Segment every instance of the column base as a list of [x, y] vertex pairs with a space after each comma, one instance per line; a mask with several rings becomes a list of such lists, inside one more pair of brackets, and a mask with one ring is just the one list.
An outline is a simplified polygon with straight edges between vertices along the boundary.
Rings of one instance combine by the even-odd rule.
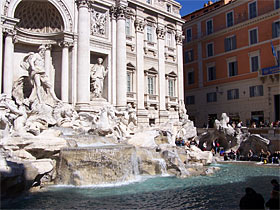
[[108, 106], [112, 106], [111, 105], [106, 99], [102, 98], [94, 98], [96, 99], [92, 99], [94, 100], [87, 103], [77, 103], [75, 107], [75, 109], [79, 112], [98, 112], [103, 108]]
[[159, 113], [159, 122], [160, 126], [162, 124], [164, 124], [169, 121], [169, 112], [165, 110], [160, 110]]
[[148, 111], [144, 109], [138, 109], [137, 112], [137, 120], [138, 126], [144, 126], [142, 127], [149, 126], [149, 124]]

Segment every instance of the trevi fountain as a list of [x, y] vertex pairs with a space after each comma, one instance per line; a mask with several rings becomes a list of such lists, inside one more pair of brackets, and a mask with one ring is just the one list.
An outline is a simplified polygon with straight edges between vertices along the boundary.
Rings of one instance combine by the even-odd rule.
[[[192, 122], [188, 118], [184, 103], [181, 101], [178, 111], [179, 119], [176, 123], [168, 122], [160, 125], [138, 126], [136, 111], [129, 103], [124, 110], [115, 108], [102, 97], [103, 82], [107, 70], [102, 64], [102, 58], [92, 68], [91, 82], [92, 98], [91, 111], [76, 111], [73, 106], [58, 99], [44, 71], [42, 56], [45, 49], [42, 44], [36, 52], [29, 53], [23, 60], [21, 65], [30, 75], [21, 77], [13, 84], [12, 99], [5, 94], [1, 94], [1, 194], [5, 208], [54, 208], [51, 203], [55, 201], [57, 196], [63, 191], [65, 203], [56, 208], [72, 208], [76, 205], [68, 203], [73, 199], [82, 208], [90, 208], [94, 206], [98, 208], [134, 208], [134, 201], [145, 199], [150, 195], [152, 204], [148, 202], [139, 204], [139, 208], [166, 208], [176, 208], [176, 199], [178, 199], [178, 208], [193, 208], [201, 205], [205, 207], [214, 204], [198, 201], [187, 200], [186, 196], [194, 196], [183, 188], [198, 187], [200, 194], [202, 189], [212, 191], [216, 187], [210, 188], [205, 183], [230, 185], [232, 178], [237, 182], [243, 182], [248, 172], [253, 176], [254, 168], [246, 167], [246, 173], [238, 172], [227, 174], [228, 166], [214, 164], [218, 159], [213, 157], [212, 151], [201, 151], [201, 144], [211, 147], [216, 136], [219, 136], [219, 141], [226, 150], [233, 149], [239, 149], [246, 155], [248, 148], [244, 144], [252, 142], [260, 148], [268, 149], [270, 145], [270, 140], [234, 129], [228, 124], [229, 119], [225, 113], [215, 122], [216, 134], [210, 134], [206, 132], [199, 136]], [[34, 193], [35, 199], [39, 194], [39, 200], [46, 198], [43, 206], [24, 201], [10, 202], [14, 198], [27, 191]], [[81, 193], [83, 198], [87, 192], [91, 192], [92, 199], [87, 198], [88, 202], [94, 202], [88, 206], [72, 197], [72, 193], [77, 194]], [[186, 142], [195, 141], [198, 145], [182, 146], [175, 146], [175, 139], [180, 139]], [[258, 174], [276, 175], [278, 171], [273, 168], [266, 170], [260, 168]], [[156, 199], [169, 200], [169, 193], [175, 200], [164, 205]], [[132, 192], [128, 186], [135, 188]], [[121, 198], [127, 200], [123, 204]], [[163, 198], [161, 193], [167, 193]], [[177, 193], [183, 194], [177, 198]], [[207, 177], [204, 184], [203, 177]], [[132, 193], [133, 199], [128, 195]], [[8, 201], [13, 204], [9, 206]]]
[[[230, 127], [227, 115], [223, 113], [220, 120], [216, 120], [214, 133], [207, 132], [197, 135], [197, 129], [189, 118], [184, 103], [182, 53], [182, 21], [179, 14], [180, 5], [174, 1], [168, 1], [173, 7], [172, 13], [168, 14], [162, 11], [165, 6], [166, 1], [156, 0], [153, 9], [141, 1], [119, 0], [92, 1], [88, 0], [66, 1], [45, 0], [36, 1], [7, 0], [0, 2], [1, 14], [1, 49], [3, 42], [4, 54], [0, 61], [1, 67], [3, 62], [2, 93], [0, 97], [0, 136], [1, 208], [53, 209], [215, 209], [236, 208], [246, 185], [256, 185], [257, 189], [267, 193], [270, 189], [268, 182], [271, 178], [279, 176], [277, 168], [247, 165], [219, 164], [220, 159], [212, 156], [211, 146], [217, 138], [225, 150], [239, 150], [245, 155], [252, 146], [255, 151], [272, 149], [270, 140]], [[38, 22], [47, 9], [53, 24], [44, 25], [44, 21]], [[196, 143], [188, 146], [176, 146], [175, 141], [179, 139]], [[165, 34], [172, 36], [173, 46], [165, 49]], [[125, 36], [126, 19], [131, 33], [136, 36]], [[148, 42], [143, 34], [148, 27], [151, 32]], [[147, 16], [156, 13], [157, 20]], [[131, 78], [131, 84], [126, 83], [126, 78]]]

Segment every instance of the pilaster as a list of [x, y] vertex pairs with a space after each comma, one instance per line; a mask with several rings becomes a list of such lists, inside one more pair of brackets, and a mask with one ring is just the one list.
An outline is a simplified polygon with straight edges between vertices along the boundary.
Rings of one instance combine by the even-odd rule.
[[177, 55], [177, 60], [178, 78], [178, 83], [177, 87], [178, 97], [179, 100], [177, 101], [183, 100], [184, 102], [184, 85], [183, 78], [184, 80], [183, 71], [183, 50], [182, 46], [183, 36], [181, 32], [182, 31], [177, 31], [176, 35], [175, 36], [176, 41]]
[[168, 118], [168, 113], [166, 110], [166, 101], [165, 103], [166, 90], [165, 85], [166, 87], [165, 76], [165, 38], [166, 30], [164, 26], [165, 25], [158, 25], [156, 30], [158, 41], [158, 72], [159, 78], [158, 82], [159, 88], [159, 123], [161, 124], [166, 122]]
[[137, 77], [136, 81], [137, 91], [136, 89], [137, 95], [137, 110], [138, 124], [142, 124], [144, 125], [148, 124], [148, 120], [147, 115], [148, 113], [144, 105], [144, 98], [145, 86], [142, 84], [145, 84], [144, 77], [144, 33], [145, 23], [144, 19], [137, 17], [134, 23], [135, 27], [136, 37], [136, 71]]

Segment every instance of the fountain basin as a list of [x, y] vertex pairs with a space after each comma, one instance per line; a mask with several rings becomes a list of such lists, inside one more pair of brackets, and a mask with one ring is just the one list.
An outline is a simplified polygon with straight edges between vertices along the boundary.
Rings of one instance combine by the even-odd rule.
[[136, 151], [134, 146], [126, 145], [104, 145], [100, 146], [86, 147], [66, 148], [62, 148], [60, 152], [60, 156], [59, 161], [57, 164], [57, 173], [56, 184], [81, 186], [79, 185], [93, 185], [123, 182], [128, 181], [135, 179], [138, 174], [138, 164], [136, 155]]

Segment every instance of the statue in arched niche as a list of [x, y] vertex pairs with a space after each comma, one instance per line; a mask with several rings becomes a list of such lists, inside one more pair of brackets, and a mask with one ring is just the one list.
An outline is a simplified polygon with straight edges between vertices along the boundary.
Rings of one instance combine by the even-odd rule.
[[[15, 83], [13, 89], [13, 95], [16, 99], [21, 101], [25, 98], [29, 98], [33, 102], [37, 101], [39, 104], [50, 103], [51, 99], [53, 105], [54, 104], [61, 101], [57, 98], [53, 88], [46, 74], [45, 69], [45, 63], [44, 59], [46, 48], [45, 44], [38, 47], [38, 53], [31, 52], [26, 56], [24, 58], [22, 62], [21, 61], [21, 66], [24, 70], [28, 71], [28, 78], [24, 76], [19, 78]], [[31, 86], [32, 91], [29, 90]]]

